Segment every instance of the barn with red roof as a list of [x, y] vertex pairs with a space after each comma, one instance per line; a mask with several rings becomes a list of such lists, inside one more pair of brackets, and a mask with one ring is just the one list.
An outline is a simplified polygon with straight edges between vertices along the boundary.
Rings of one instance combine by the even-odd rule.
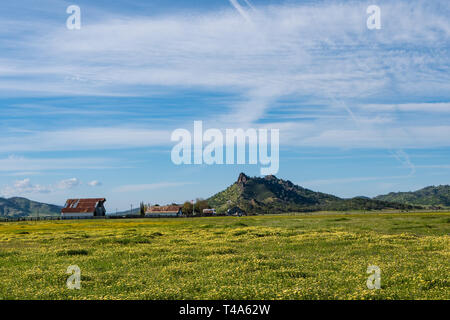
[[104, 205], [107, 199], [103, 198], [88, 198], [86, 199], [68, 199], [65, 204], [65, 205], [61, 210], [61, 217], [88, 217], [105, 216], [106, 212]]

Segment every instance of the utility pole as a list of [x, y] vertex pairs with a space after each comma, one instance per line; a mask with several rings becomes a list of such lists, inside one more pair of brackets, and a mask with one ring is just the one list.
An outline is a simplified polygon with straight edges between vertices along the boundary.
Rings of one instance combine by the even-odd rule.
[[132, 212], [133, 208], [132, 210], [133, 206], [131, 203], [131, 210], [130, 214], [132, 215]]

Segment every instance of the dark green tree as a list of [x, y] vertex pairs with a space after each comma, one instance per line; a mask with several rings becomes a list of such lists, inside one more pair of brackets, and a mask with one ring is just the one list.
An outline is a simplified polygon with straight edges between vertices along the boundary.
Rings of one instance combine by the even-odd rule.
[[192, 210], [193, 212], [193, 206], [191, 202], [187, 201], [183, 204], [182, 210], [183, 214], [187, 215], [188, 216], [192, 215], [193, 214]]
[[143, 203], [145, 202], [141, 202], [140, 205], [140, 214], [141, 216], [145, 216], [146, 208], [145, 204]]
[[194, 211], [195, 209], [195, 213], [200, 214], [202, 214], [204, 209], [207, 209], [212, 208], [209, 205], [207, 200], [201, 199], [197, 199], [196, 201]]

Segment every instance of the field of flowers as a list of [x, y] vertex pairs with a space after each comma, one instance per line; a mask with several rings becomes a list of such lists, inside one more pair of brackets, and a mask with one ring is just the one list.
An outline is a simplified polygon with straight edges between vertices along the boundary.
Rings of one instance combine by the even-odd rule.
[[[263, 216], [160, 219], [66, 221], [0, 223], [0, 299], [450, 299], [450, 213], [414, 213], [372, 214], [267, 215]], [[71, 265], [77, 265], [81, 270], [81, 290], [68, 290], [66, 269]], [[371, 264], [381, 268], [381, 289], [368, 289], [366, 283], [368, 276], [366, 270]]]

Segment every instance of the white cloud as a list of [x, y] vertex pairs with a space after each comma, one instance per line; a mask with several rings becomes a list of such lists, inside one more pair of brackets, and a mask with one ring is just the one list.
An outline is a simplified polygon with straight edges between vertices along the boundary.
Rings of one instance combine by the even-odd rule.
[[76, 178], [72, 178], [64, 180], [63, 180], [58, 183], [57, 183], [56, 187], [59, 189], [65, 190], [67, 189], [71, 189], [80, 185], [80, 181]]
[[0, 189], [0, 194], [8, 197], [13, 196], [18, 196], [34, 194], [51, 193], [59, 192], [69, 190], [81, 185], [81, 183], [78, 178], [73, 178], [62, 180], [54, 184], [45, 186], [38, 184], [33, 184], [29, 178], [14, 181], [12, 185], [7, 185]]
[[29, 194], [44, 193], [50, 193], [51, 189], [49, 187], [38, 185], [40, 184], [32, 184], [30, 179], [28, 178], [24, 178], [26, 179], [15, 181], [12, 186], [8, 186], [4, 187], [1, 191], [1, 194], [7, 197], [13, 196], [17, 196]]
[[29, 188], [31, 186], [30, 179], [28, 178], [23, 179], [25, 180], [20, 180], [15, 182], [14, 185], [15, 187], [19, 189], [22, 188]]
[[101, 186], [102, 184], [101, 182], [97, 180], [92, 180], [94, 181], [91, 181], [87, 184], [90, 186], [94, 187]]

